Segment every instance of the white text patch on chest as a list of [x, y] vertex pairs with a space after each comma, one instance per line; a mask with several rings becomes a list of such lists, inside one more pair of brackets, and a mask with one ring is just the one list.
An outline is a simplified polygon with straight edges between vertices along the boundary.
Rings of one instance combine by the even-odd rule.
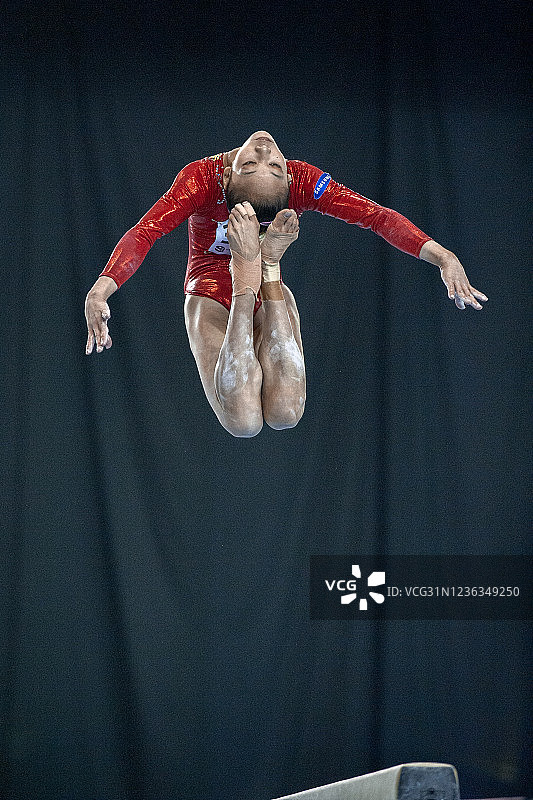
[[217, 222], [216, 239], [209, 248], [207, 251], [218, 255], [231, 255], [230, 249], [226, 234], [227, 234], [228, 220], [221, 222]]

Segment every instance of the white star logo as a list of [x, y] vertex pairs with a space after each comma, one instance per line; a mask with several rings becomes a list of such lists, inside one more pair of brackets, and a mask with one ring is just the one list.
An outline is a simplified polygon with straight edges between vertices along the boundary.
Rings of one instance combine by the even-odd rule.
[[[385, 572], [377, 571], [373, 571], [369, 576], [367, 580], [367, 585], [375, 587], [385, 584]], [[341, 604], [346, 605], [351, 603], [355, 600], [357, 596], [356, 592], [341, 595]], [[380, 604], [384, 602], [385, 596], [381, 593], [370, 591], [369, 595], [376, 603]], [[356, 578], [361, 578], [361, 571], [359, 565], [352, 565], [352, 575]], [[368, 610], [368, 603], [366, 598], [361, 598], [359, 601], [359, 610]]]

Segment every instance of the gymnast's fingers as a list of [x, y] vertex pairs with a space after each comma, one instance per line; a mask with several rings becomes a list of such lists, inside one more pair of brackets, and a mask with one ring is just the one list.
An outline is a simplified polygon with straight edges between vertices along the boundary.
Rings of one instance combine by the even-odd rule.
[[232, 210], [236, 211], [243, 217], [250, 217], [255, 216], [255, 212], [252, 205], [247, 201], [243, 203], [237, 203]]
[[104, 325], [104, 327], [100, 327], [97, 334], [97, 353], [102, 352], [107, 341], [109, 335], [107, 325]]
[[460, 286], [460, 294], [461, 298], [465, 304], [477, 309], [481, 309], [482, 307], [476, 299], [471, 293], [469, 284], [467, 282], [463, 282]]
[[107, 322], [111, 317], [111, 315], [109, 307], [106, 302], [96, 315], [97, 332], [95, 330], [97, 343], [97, 352], [102, 352], [107, 341], [109, 334]]
[[486, 301], [488, 300], [488, 297], [483, 293], [476, 289], [470, 285], [470, 290], [473, 295], [478, 299]]
[[89, 328], [88, 329], [88, 335], [86, 347], [86, 353], [87, 355], [91, 353], [93, 349], [94, 345], [95, 339], [93, 331]]
[[255, 211], [253, 207], [250, 202], [246, 201], [243, 204], [244, 208], [245, 208], [248, 215], [249, 216], [255, 216]]
[[461, 310], [465, 310], [465, 303], [463, 298], [459, 293], [457, 290], [455, 293], [455, 303], [457, 307]]

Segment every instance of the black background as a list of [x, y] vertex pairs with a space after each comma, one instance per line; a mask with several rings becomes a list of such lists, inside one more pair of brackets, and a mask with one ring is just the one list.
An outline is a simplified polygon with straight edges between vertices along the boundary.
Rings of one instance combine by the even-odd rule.
[[[448, 761], [458, 768], [464, 798], [531, 791], [527, 729], [530, 626], [526, 622], [402, 621], [373, 622], [309, 621], [309, 554], [520, 554], [528, 551], [526, 492], [530, 446], [526, 394], [528, 339], [525, 2], [378, 3], [367, 4], [99, 3], [10, 3], [4, 13], [2, 102], [3, 434], [1, 593], [1, 792], [10, 798], [261, 800], [408, 761]], [[284, 259], [284, 275], [300, 306], [308, 377], [308, 403], [297, 428], [279, 433], [266, 428], [253, 440], [234, 440], [219, 425], [204, 398], [184, 329], [182, 285], [187, 255], [186, 225], [156, 244], [135, 276], [111, 298], [113, 348], [86, 358], [83, 300], [118, 240], [163, 193], [186, 162], [238, 146], [259, 127], [272, 132], [286, 157], [307, 160], [358, 192], [399, 211], [460, 257], [472, 284], [490, 297], [482, 311], [459, 311], [448, 298], [437, 268], [396, 251], [370, 232], [315, 214], [303, 215], [299, 239]]]

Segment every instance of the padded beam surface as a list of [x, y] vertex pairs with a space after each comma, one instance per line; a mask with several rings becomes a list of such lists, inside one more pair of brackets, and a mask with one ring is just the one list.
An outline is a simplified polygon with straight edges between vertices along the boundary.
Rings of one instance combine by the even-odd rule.
[[457, 771], [452, 765], [436, 763], [408, 763], [327, 785], [285, 796], [275, 800], [459, 800], [459, 791]]

